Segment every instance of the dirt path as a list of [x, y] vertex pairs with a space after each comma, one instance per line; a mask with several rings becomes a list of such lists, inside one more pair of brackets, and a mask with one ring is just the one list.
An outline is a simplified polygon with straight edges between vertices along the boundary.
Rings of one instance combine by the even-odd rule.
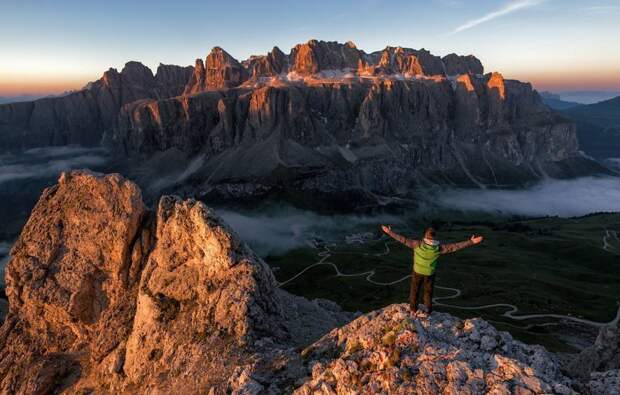
[[[596, 327], [620, 323], [620, 305], [615, 318], [609, 322], [598, 322], [562, 314], [532, 314], [516, 315], [519, 310], [517, 306], [506, 303], [502, 303], [474, 306], [463, 306], [444, 303], [440, 301], [455, 299], [461, 296], [462, 292], [460, 289], [435, 285], [436, 288], [454, 292], [454, 295], [444, 296], [438, 296], [433, 298], [433, 302], [437, 305], [456, 309], [473, 311], [496, 308], [504, 308], [508, 309], [501, 316], [518, 321], [542, 318], [552, 318], [562, 320], [567, 320]], [[293, 281], [308, 271], [315, 267], [325, 265], [333, 268], [337, 277], [363, 277], [370, 283], [380, 286], [390, 286], [406, 280], [410, 278], [411, 274], [390, 282], [381, 282], [372, 280], [376, 273], [375, 270], [371, 270], [357, 273], [342, 273], [335, 263], [326, 261], [336, 252], [331, 251], [327, 245], [322, 250], [318, 252], [319, 260], [315, 263], [307, 267], [292, 277], [278, 284], [281, 287]], [[613, 238], [618, 239], [618, 234], [614, 231], [606, 230], [606, 234], [603, 240], [605, 250], [612, 252], [606, 248], [615, 249], [615, 246], [607, 244], [607, 238]], [[363, 255], [385, 256], [391, 252], [387, 241], [384, 243], [385, 251], [379, 253], [371, 254], [367, 253]]]
[[620, 238], [617, 231], [613, 230], [605, 229], [605, 233], [602, 239], [603, 246], [601, 247], [606, 251], [612, 253], [620, 253]]

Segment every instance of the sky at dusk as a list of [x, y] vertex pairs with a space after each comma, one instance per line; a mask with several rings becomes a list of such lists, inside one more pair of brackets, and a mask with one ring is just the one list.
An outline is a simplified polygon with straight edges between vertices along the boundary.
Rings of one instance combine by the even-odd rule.
[[429, 49], [432, 53], [442, 56], [452, 52], [476, 55], [483, 62], [486, 71], [499, 71], [506, 77], [533, 82], [538, 90], [620, 90], [620, 0], [468, 0], [382, 1], [378, 0], [284, 1], [208, 1], [178, 1], [2, 0], [0, 4], [0, 96], [58, 93], [82, 87], [86, 82], [97, 79], [110, 67], [120, 69], [129, 60], [141, 61], [154, 71], [159, 63], [189, 65], [198, 57], [204, 58], [213, 46], [221, 46], [239, 60], [254, 54], [264, 54], [277, 44], [287, 54], [291, 47], [310, 38], [344, 42], [350, 40], [367, 52], [383, 49], [387, 45]]

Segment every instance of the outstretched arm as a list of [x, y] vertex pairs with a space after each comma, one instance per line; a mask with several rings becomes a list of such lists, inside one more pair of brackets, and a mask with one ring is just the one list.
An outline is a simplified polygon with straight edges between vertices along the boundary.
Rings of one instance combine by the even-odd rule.
[[413, 249], [414, 248], [418, 247], [420, 243], [420, 240], [410, 239], [407, 238], [392, 231], [390, 226], [382, 225], [381, 228], [385, 233], [394, 239], [407, 246]]
[[470, 240], [454, 243], [445, 244], [440, 246], [440, 254], [447, 254], [455, 252], [468, 247], [478, 244], [483, 240], [483, 236], [471, 236]]

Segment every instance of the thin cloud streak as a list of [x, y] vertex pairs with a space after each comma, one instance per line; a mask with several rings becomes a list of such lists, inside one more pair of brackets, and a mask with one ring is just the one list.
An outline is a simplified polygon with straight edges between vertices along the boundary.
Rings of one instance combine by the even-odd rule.
[[600, 13], [611, 12], [615, 11], [620, 10], [620, 7], [612, 5], [613, 6], [595, 6], [585, 7], [584, 10], [590, 13], [596, 14]]
[[485, 15], [479, 18], [468, 21], [454, 29], [450, 34], [455, 34], [472, 28], [495, 19], [512, 13], [519, 10], [532, 7], [538, 5], [545, 0], [519, 0], [517, 1], [513, 1], [500, 8]]

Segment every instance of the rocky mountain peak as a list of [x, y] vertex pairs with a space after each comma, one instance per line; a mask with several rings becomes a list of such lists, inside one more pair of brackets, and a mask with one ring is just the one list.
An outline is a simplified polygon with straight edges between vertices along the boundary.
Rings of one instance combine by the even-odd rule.
[[275, 76], [288, 70], [288, 57], [275, 45], [272, 50], [266, 55], [262, 56], [253, 56], [244, 62], [244, 66], [248, 69], [252, 79], [256, 80], [262, 77], [268, 77]]
[[504, 100], [506, 97], [506, 88], [504, 79], [501, 73], [497, 72], [493, 72], [487, 75], [487, 81], [486, 83], [492, 94], [498, 97], [499, 99]]
[[120, 77], [120, 75], [116, 68], [110, 68], [104, 72], [100, 80], [95, 82], [87, 84], [87, 89], [91, 89], [97, 85], [96, 82], [100, 82], [103, 85], [109, 87], [116, 85]]
[[413, 76], [418, 75], [426, 75], [430, 76], [437, 75], [444, 75], [443, 64], [440, 58], [423, 49], [419, 50], [415, 50], [410, 48], [396, 47], [387, 46], [381, 53], [378, 66], [381, 73], [393, 74], [394, 73]]
[[550, 354], [541, 346], [527, 346], [515, 340], [507, 333], [498, 331], [488, 323], [480, 319], [460, 320], [448, 314], [436, 313], [429, 317], [421, 319], [412, 316], [406, 304], [390, 306], [360, 317], [347, 325], [334, 330], [304, 350], [304, 356], [312, 367], [312, 376], [294, 394], [335, 393], [356, 393], [362, 388], [371, 393], [417, 394], [462, 393], [477, 394], [481, 393], [504, 394], [524, 393], [571, 394], [571, 381], [561, 373], [558, 365]]
[[187, 95], [203, 91], [207, 89], [206, 82], [206, 76], [204, 63], [202, 59], [198, 58], [195, 62], [194, 70], [189, 80], [184, 88], [183, 93], [185, 95]]
[[348, 69], [357, 70], [360, 66], [360, 61], [365, 61], [363, 52], [357, 49], [353, 43], [342, 44], [337, 42], [329, 41], [321, 41], [313, 39], [304, 44], [297, 44], [291, 51], [290, 58], [291, 66], [290, 70], [301, 75], [312, 75], [327, 70], [341, 70]]
[[193, 73], [194, 69], [192, 66], [181, 67], [174, 65], [166, 65], [160, 63], [155, 74], [155, 80], [157, 88], [156, 90], [159, 97], [164, 98], [177, 96], [183, 92], [186, 85]]
[[215, 46], [211, 51], [204, 61], [197, 59], [193, 74], [190, 78], [183, 91], [185, 95], [212, 89], [221, 89], [235, 87], [246, 81], [249, 77], [248, 70], [233, 57], [220, 47]]
[[382, 53], [379, 63], [379, 67], [382, 73], [391, 74], [395, 73], [409, 75], [418, 75], [423, 74], [423, 69], [417, 57], [411, 49], [405, 49], [401, 47], [387, 47]]
[[153, 78], [153, 74], [151, 70], [140, 62], [136, 61], [128, 61], [124, 66], [121, 73], [128, 78], [133, 79], [131, 78], [138, 79], [142, 79], [150, 77]]
[[451, 54], [444, 56], [442, 60], [445, 66], [445, 70], [446, 74], [451, 76], [456, 75], [467, 74], [482, 75], [484, 71], [483, 66], [479, 59], [472, 55], [462, 56], [452, 53]]
[[205, 60], [205, 78], [207, 89], [213, 89], [228, 88], [240, 85], [248, 77], [247, 72], [243, 66], [234, 58], [220, 47], [214, 47]]
[[197, 393], [207, 385], [225, 385], [235, 366], [248, 363], [256, 357], [254, 350], [264, 343], [284, 350], [302, 339], [311, 340], [350, 317], [327, 303], [307, 301], [279, 290], [270, 269], [215, 213], [200, 202], [163, 196], [154, 212], [144, 205], [139, 187], [117, 174], [105, 175], [76, 171], [62, 174], [57, 185], [45, 190], [11, 252], [12, 257], [6, 268], [6, 290], [9, 301], [9, 313], [0, 331], [0, 349], [4, 359], [0, 367], [0, 392], [36, 393], [64, 391], [126, 392], [133, 388], [164, 388]]

